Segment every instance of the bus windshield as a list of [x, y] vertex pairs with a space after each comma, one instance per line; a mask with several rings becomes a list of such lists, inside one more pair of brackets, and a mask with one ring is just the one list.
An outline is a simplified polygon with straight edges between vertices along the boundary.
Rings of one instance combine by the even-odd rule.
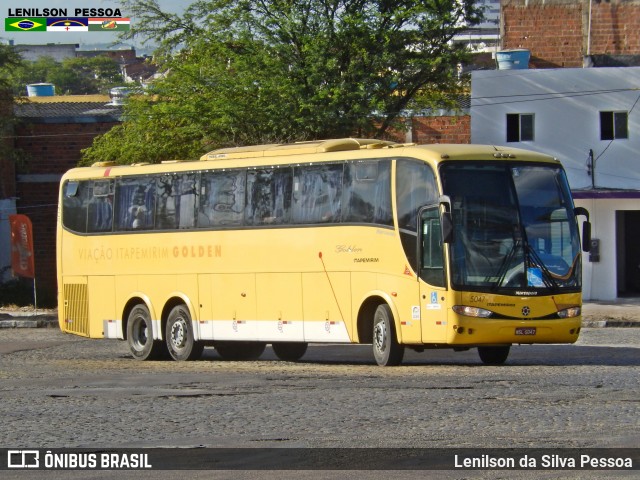
[[579, 237], [567, 180], [561, 167], [553, 165], [473, 162], [444, 164], [441, 168], [443, 191], [451, 200], [454, 236], [450, 249], [452, 283], [454, 288], [516, 295], [535, 295], [545, 293], [579, 291], [581, 282]]

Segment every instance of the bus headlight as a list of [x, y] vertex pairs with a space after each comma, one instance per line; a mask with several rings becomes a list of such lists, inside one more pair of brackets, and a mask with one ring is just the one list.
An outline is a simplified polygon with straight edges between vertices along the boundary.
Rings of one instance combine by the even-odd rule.
[[456, 305], [452, 307], [452, 308], [455, 313], [466, 316], [474, 317], [487, 318], [492, 316], [494, 313], [488, 310], [476, 307], [460, 305]]
[[563, 319], [568, 318], [572, 318], [577, 317], [581, 315], [581, 307], [577, 306], [573, 307], [558, 311], [558, 316]]

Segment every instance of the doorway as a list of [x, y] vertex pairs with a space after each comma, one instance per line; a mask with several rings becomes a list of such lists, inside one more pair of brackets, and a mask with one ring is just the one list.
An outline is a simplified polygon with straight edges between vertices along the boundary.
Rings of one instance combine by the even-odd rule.
[[640, 211], [616, 211], [616, 252], [618, 296], [640, 296]]

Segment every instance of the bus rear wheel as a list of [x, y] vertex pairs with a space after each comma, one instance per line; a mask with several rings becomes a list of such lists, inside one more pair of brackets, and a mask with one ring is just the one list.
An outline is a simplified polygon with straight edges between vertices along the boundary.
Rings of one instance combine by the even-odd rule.
[[184, 305], [176, 305], [170, 312], [166, 323], [165, 334], [166, 343], [169, 353], [174, 360], [179, 361], [188, 361], [200, 358], [203, 351], [204, 345], [200, 342], [195, 342], [191, 318], [188, 308]]
[[260, 342], [223, 341], [213, 343], [219, 355], [226, 360], [257, 360], [262, 354], [266, 347], [266, 343]]
[[388, 305], [384, 304], [378, 306], [374, 314], [373, 327], [373, 353], [377, 364], [381, 366], [396, 366], [401, 363], [404, 355], [404, 347], [398, 343], [395, 331], [392, 314]]
[[274, 352], [279, 359], [285, 361], [290, 361], [294, 362], [299, 360], [303, 357], [307, 350], [308, 344], [304, 342], [281, 342], [279, 343], [273, 343], [272, 346]]
[[481, 360], [484, 364], [491, 365], [501, 365], [505, 363], [508, 357], [510, 350], [510, 345], [505, 346], [493, 347], [478, 347], [478, 353]]
[[148, 308], [143, 304], [138, 304], [130, 311], [127, 321], [127, 342], [134, 358], [138, 360], [153, 360], [164, 356], [166, 350], [162, 341], [154, 341], [153, 334], [151, 317]]

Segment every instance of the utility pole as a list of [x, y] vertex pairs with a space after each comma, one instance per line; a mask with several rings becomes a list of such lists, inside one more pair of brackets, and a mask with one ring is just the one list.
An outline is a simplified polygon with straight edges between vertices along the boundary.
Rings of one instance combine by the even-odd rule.
[[595, 189], [595, 161], [593, 148], [589, 150], [588, 163], [588, 173], [591, 177], [591, 185], [592, 189]]

